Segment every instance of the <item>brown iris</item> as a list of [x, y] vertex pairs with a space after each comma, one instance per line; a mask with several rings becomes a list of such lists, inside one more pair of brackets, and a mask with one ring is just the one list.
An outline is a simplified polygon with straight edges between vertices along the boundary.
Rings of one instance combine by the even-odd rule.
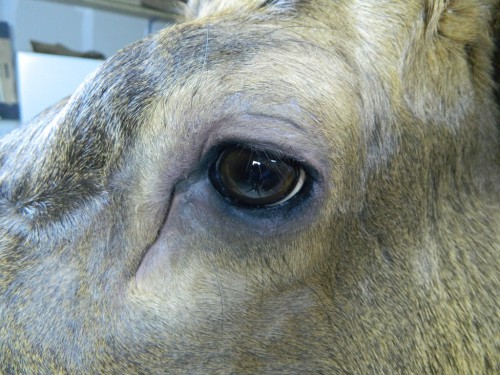
[[240, 147], [232, 147], [222, 152], [216, 162], [211, 169], [210, 176], [212, 183], [221, 194], [238, 203], [254, 206], [267, 206], [282, 203], [292, 197], [300, 191], [305, 180], [305, 173], [302, 167], [296, 163], [281, 159], [268, 153]]

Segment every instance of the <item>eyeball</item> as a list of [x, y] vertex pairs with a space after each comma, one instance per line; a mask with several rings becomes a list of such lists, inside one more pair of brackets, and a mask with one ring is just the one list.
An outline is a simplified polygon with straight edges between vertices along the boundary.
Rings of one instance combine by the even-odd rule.
[[276, 205], [286, 202], [301, 191], [306, 181], [306, 173], [303, 167], [297, 162], [282, 159], [266, 152], [240, 147], [230, 147], [222, 152], [210, 169], [209, 177], [216, 190], [223, 196], [238, 204], [243, 204], [248, 206], [259, 207]]

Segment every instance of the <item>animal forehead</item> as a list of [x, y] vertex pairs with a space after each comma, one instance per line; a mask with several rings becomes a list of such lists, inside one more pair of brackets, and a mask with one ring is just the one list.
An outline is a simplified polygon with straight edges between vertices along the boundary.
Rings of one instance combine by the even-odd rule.
[[[202, 81], [204, 86], [209, 79], [217, 79], [221, 83], [226, 82], [236, 72], [248, 71], [249, 75], [244, 79], [248, 83], [271, 78], [277, 79], [280, 68], [295, 67], [294, 73], [313, 73], [319, 70], [312, 68], [323, 58], [324, 68], [339, 66], [338, 61], [340, 56], [344, 62], [351, 55], [342, 39], [337, 37], [335, 41], [312, 28], [296, 20], [292, 25], [285, 19], [252, 20], [244, 17], [218, 17], [201, 22], [186, 22], [164, 30], [157, 36], [154, 46], [159, 51], [158, 55], [160, 60], [157, 65], [161, 65], [163, 84], [173, 89], [176, 84], [192, 87]], [[293, 73], [282, 71], [280, 76], [286, 79], [283, 73]], [[217, 73], [217, 77], [209, 75]], [[170, 91], [166, 88], [166, 94]]]
[[[169, 109], [175, 113], [181, 108], [191, 112], [193, 103], [197, 105], [196, 113], [201, 116], [205, 107], [212, 115], [217, 111], [233, 111], [236, 104], [244, 112], [251, 109], [240, 107], [250, 103], [259, 106], [267, 106], [271, 104], [286, 104], [298, 111], [307, 107], [307, 101], [313, 107], [317, 97], [341, 90], [345, 98], [355, 84], [353, 72], [353, 56], [342, 41], [338, 41], [325, 48], [326, 43], [332, 42], [323, 38], [316, 39], [307, 28], [286, 28], [286, 21], [252, 22], [247, 20], [243, 27], [238, 27], [240, 20], [223, 18], [207, 22], [188, 22], [165, 30], [157, 36], [159, 50], [163, 51], [162, 74], [162, 98], [171, 104]], [[342, 96], [329, 96], [329, 102], [340, 100]], [[350, 85], [347, 91], [345, 85]], [[224, 116], [224, 112], [217, 115]]]

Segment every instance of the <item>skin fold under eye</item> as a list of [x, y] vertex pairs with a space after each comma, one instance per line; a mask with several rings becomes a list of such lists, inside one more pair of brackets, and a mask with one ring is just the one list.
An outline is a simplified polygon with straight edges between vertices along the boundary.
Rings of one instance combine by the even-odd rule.
[[213, 185], [220, 194], [237, 204], [241, 204], [251, 207], [260, 207], [276, 205], [286, 202], [301, 191], [306, 181], [306, 173], [303, 167], [296, 162], [280, 158], [266, 152], [254, 150], [247, 148], [233, 146], [222, 151], [210, 169], [209, 176]]

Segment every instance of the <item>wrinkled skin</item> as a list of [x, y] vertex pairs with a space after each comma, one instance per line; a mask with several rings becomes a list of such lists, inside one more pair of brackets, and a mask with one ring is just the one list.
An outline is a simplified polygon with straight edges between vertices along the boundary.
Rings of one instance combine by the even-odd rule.
[[[498, 1], [277, 0], [217, 1], [190, 1], [184, 21], [130, 46], [111, 58], [71, 96], [0, 142], [0, 374], [90, 373], [95, 374], [183, 373], [480, 374], [499, 373], [498, 312], [500, 229], [500, 188], [498, 114], [492, 89], [493, 23]], [[285, 203], [264, 207], [240, 206], [215, 190], [207, 172], [227, 144], [243, 145], [299, 162], [307, 173], [307, 186]]]

